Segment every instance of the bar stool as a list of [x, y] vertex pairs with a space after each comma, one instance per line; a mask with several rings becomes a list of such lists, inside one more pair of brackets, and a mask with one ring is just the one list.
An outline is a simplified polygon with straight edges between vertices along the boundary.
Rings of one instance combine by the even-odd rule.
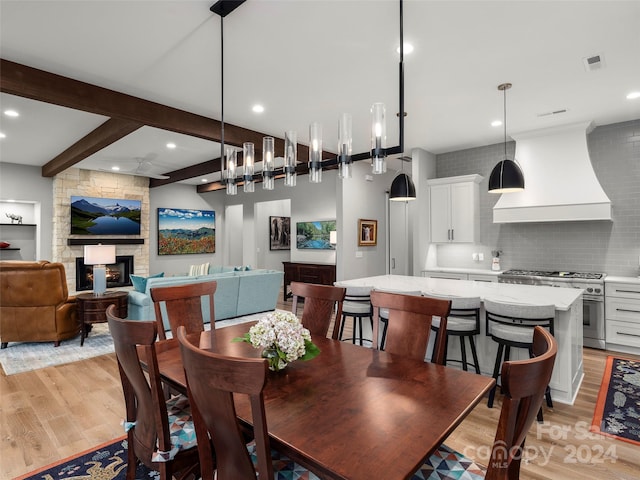
[[[484, 303], [486, 314], [486, 332], [492, 339], [498, 343], [498, 350], [494, 367], [493, 378], [498, 379], [502, 361], [509, 360], [511, 347], [528, 349], [530, 359], [534, 357], [533, 350], [533, 333], [536, 325], [548, 329], [552, 336], [554, 331], [555, 305], [531, 305], [502, 303], [485, 299]], [[488, 407], [492, 408], [495, 395], [496, 385], [489, 393]], [[549, 387], [547, 386], [545, 393], [546, 402], [548, 407], [553, 407]], [[539, 409], [538, 416], [538, 421], [543, 421], [542, 408]]]
[[[445, 366], [447, 361], [460, 362], [464, 371], [468, 371], [468, 365], [472, 365], [477, 374], [481, 374], [480, 370], [474, 336], [480, 333], [480, 313], [481, 301], [480, 297], [464, 297], [425, 295], [433, 298], [451, 300], [451, 310], [447, 322], [446, 330], [448, 338], [456, 335], [459, 339], [461, 351], [461, 360], [453, 359], [448, 359], [448, 340], [445, 349]], [[433, 318], [431, 329], [440, 335], [440, 318]], [[471, 364], [467, 360], [465, 337], [469, 340], [473, 361]]]
[[[383, 324], [383, 330], [380, 342], [380, 350], [384, 350], [385, 343], [387, 330], [388, 327], [389, 311], [387, 308], [380, 308], [379, 312], [379, 316], [380, 320]], [[407, 291], [387, 290], [375, 289], [389, 293], [393, 293], [407, 295], [422, 296], [422, 291]]]
[[358, 321], [359, 345], [363, 346], [363, 318], [369, 318], [373, 330], [373, 316], [370, 298], [372, 287], [367, 286], [361, 287], [346, 287], [346, 292], [342, 310], [342, 318], [339, 336], [339, 340], [343, 340], [344, 327], [348, 316], [352, 318], [352, 326], [353, 330], [351, 339], [353, 344], [355, 344], [356, 338], [356, 320]]

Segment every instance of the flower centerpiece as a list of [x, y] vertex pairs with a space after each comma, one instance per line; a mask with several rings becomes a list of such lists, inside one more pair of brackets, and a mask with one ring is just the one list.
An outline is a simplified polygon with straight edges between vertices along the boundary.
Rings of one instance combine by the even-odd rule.
[[234, 342], [247, 342], [255, 348], [263, 348], [262, 356], [268, 360], [270, 370], [279, 371], [285, 368], [287, 364], [299, 359], [305, 361], [316, 357], [320, 352], [317, 346], [312, 342], [309, 330], [303, 327], [297, 316], [290, 312], [276, 311], [267, 314], [254, 324], [244, 336], [233, 338]]

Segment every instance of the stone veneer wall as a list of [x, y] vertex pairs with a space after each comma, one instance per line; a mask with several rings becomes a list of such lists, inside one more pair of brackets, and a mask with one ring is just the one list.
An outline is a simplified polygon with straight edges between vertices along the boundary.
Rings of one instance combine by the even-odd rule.
[[149, 269], [149, 196], [148, 179], [144, 177], [125, 175], [71, 168], [55, 176], [53, 184], [53, 197], [52, 261], [63, 263], [66, 271], [67, 282], [70, 293], [75, 292], [75, 258], [83, 256], [83, 245], [71, 246], [66, 243], [68, 238], [87, 238], [82, 236], [70, 234], [70, 202], [71, 196], [85, 196], [105, 198], [135, 199], [141, 201], [141, 236], [128, 235], [118, 236], [112, 238], [144, 238], [144, 244], [124, 244], [115, 246], [117, 255], [134, 255], [135, 274], [148, 275]]

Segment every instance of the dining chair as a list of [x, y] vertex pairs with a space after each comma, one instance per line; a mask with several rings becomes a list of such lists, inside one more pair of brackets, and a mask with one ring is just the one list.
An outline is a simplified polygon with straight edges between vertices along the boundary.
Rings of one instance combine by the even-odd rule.
[[[160, 472], [160, 479], [165, 480], [188, 478], [192, 475], [213, 470], [212, 461], [204, 465], [199, 465], [199, 455], [194, 423], [191, 414], [188, 398], [183, 395], [175, 396], [166, 401], [164, 397], [158, 367], [156, 351], [157, 323], [152, 321], [127, 320], [119, 318], [115, 314], [115, 307], [111, 304], [105, 311], [116, 354], [125, 401], [126, 419], [124, 423], [128, 442], [127, 480], [134, 480], [138, 460], [149, 468]], [[206, 452], [211, 452], [206, 441], [200, 447]], [[147, 367], [147, 372], [143, 371], [141, 360]]]
[[[473, 366], [477, 374], [481, 374], [475, 342], [475, 335], [480, 334], [480, 317], [481, 301], [480, 297], [460, 297], [435, 295], [429, 294], [429, 298], [435, 298], [449, 300], [451, 301], [451, 310], [447, 322], [446, 333], [449, 338], [458, 337], [460, 345], [461, 355], [461, 360], [448, 358], [449, 347], [448, 349], [449, 341], [445, 348], [445, 366], [448, 361], [461, 363], [463, 370], [468, 371], [468, 365]], [[438, 336], [440, 333], [440, 318], [434, 317], [431, 328]], [[470, 363], [467, 359], [466, 345], [465, 339], [468, 339], [473, 361]]]
[[[250, 359], [224, 356], [200, 349], [189, 342], [184, 327], [179, 327], [177, 337], [180, 344], [181, 354], [186, 377], [188, 393], [192, 405], [202, 423], [204, 428], [197, 431], [199, 440], [206, 441], [212, 439], [215, 455], [216, 472], [210, 472], [210, 476], [202, 476], [202, 480], [255, 480], [257, 472], [260, 479], [274, 479], [274, 471], [279, 475], [275, 478], [300, 478], [319, 479], [314, 474], [270, 448], [263, 392], [267, 379], [267, 359]], [[236, 414], [234, 399], [234, 394], [248, 395], [251, 404], [254, 441], [248, 444]], [[201, 457], [201, 463], [209, 460]]]
[[319, 335], [327, 337], [333, 314], [335, 313], [335, 318], [334, 327], [330, 337], [333, 339], [338, 339], [340, 323], [342, 316], [343, 304], [347, 288], [325, 285], [296, 282], [291, 282], [290, 288], [293, 295], [292, 312], [297, 315], [298, 305], [301, 298], [304, 299], [304, 304], [301, 321], [304, 327], [308, 329], [312, 335]]
[[[348, 317], [352, 317], [352, 335], [351, 340], [355, 345], [356, 339], [356, 333], [358, 333], [359, 341], [359, 345], [363, 346], [363, 318], [368, 318], [373, 330], [373, 316], [370, 295], [372, 287], [368, 286], [360, 287], [346, 287], [345, 296], [342, 309], [342, 316], [340, 324], [339, 340], [343, 340], [344, 327]], [[358, 323], [356, 328], [356, 319]]]
[[[381, 308], [379, 311], [379, 320], [383, 325], [383, 329], [380, 341], [380, 349], [383, 350], [385, 349], [386, 336], [388, 323], [389, 312], [387, 308]], [[393, 293], [406, 295], [421, 296], [422, 294], [421, 290], [413, 291], [387, 290], [378, 289], [378, 291], [385, 291], [389, 293]]]
[[421, 360], [425, 359], [431, 328], [433, 316], [441, 317], [440, 327], [444, 329], [445, 334], [439, 336], [438, 340], [434, 347], [433, 362], [444, 365], [445, 349], [447, 339], [446, 330], [447, 319], [451, 305], [451, 301], [419, 296], [386, 292], [373, 290], [370, 294], [374, 317], [373, 338], [373, 348], [378, 350], [379, 318], [379, 313], [382, 308], [388, 309], [387, 331], [384, 349], [388, 353], [404, 355]]
[[[536, 326], [533, 331], [532, 346], [533, 358], [515, 361], [505, 361], [502, 365], [501, 375], [504, 394], [504, 398], [488, 465], [484, 479], [489, 480], [518, 480], [526, 437], [541, 406], [546, 388], [550, 381], [557, 352], [557, 343], [551, 333], [540, 326]], [[463, 478], [484, 478], [478, 473], [482, 468], [466, 457], [443, 444], [425, 463], [419, 472], [422, 478], [461, 478], [461, 471], [475, 471], [469, 476]]]
[[196, 333], [204, 330], [205, 315], [203, 311], [202, 298], [206, 296], [210, 325], [213, 331], [215, 324], [214, 295], [218, 285], [216, 281], [202, 282], [151, 288], [150, 293], [154, 305], [156, 320], [158, 324], [158, 333], [160, 341], [166, 339], [164, 320], [166, 318], [174, 339], [178, 328], [181, 324], [186, 327], [188, 333]]
[[[500, 375], [500, 366], [502, 362], [510, 359], [510, 348], [522, 348], [528, 350], [530, 358], [534, 356], [533, 345], [533, 336], [535, 327], [539, 326], [547, 328], [552, 336], [554, 331], [555, 305], [533, 305], [506, 303], [485, 299], [484, 304], [486, 315], [486, 332], [499, 345], [494, 366], [493, 377], [497, 380]], [[495, 396], [496, 386], [489, 393], [488, 405], [491, 409]], [[553, 407], [549, 387], [545, 393], [546, 402], [548, 407]], [[538, 421], [543, 422], [542, 408], [538, 414]]]

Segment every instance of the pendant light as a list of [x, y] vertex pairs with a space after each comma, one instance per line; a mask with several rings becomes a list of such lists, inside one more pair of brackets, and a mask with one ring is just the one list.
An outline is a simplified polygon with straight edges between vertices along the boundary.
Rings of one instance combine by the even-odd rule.
[[511, 89], [512, 83], [505, 83], [498, 86], [498, 90], [502, 91], [504, 96], [504, 159], [497, 164], [493, 169], [490, 175], [488, 187], [489, 193], [510, 193], [524, 190], [524, 177], [522, 171], [515, 161], [507, 158], [506, 119], [506, 90]]
[[[404, 173], [404, 159], [402, 156], [400, 159], [402, 163], [401, 173], [396, 176], [393, 181], [389, 193], [389, 200], [394, 201], [410, 201], [416, 199], [416, 189], [410, 177]], [[400, 60], [400, 112], [399, 116], [400, 138], [400, 143], [401, 155], [404, 145], [404, 75], [403, 62], [404, 52], [403, 29], [403, 2], [400, 0], [400, 44], [399, 48]]]

